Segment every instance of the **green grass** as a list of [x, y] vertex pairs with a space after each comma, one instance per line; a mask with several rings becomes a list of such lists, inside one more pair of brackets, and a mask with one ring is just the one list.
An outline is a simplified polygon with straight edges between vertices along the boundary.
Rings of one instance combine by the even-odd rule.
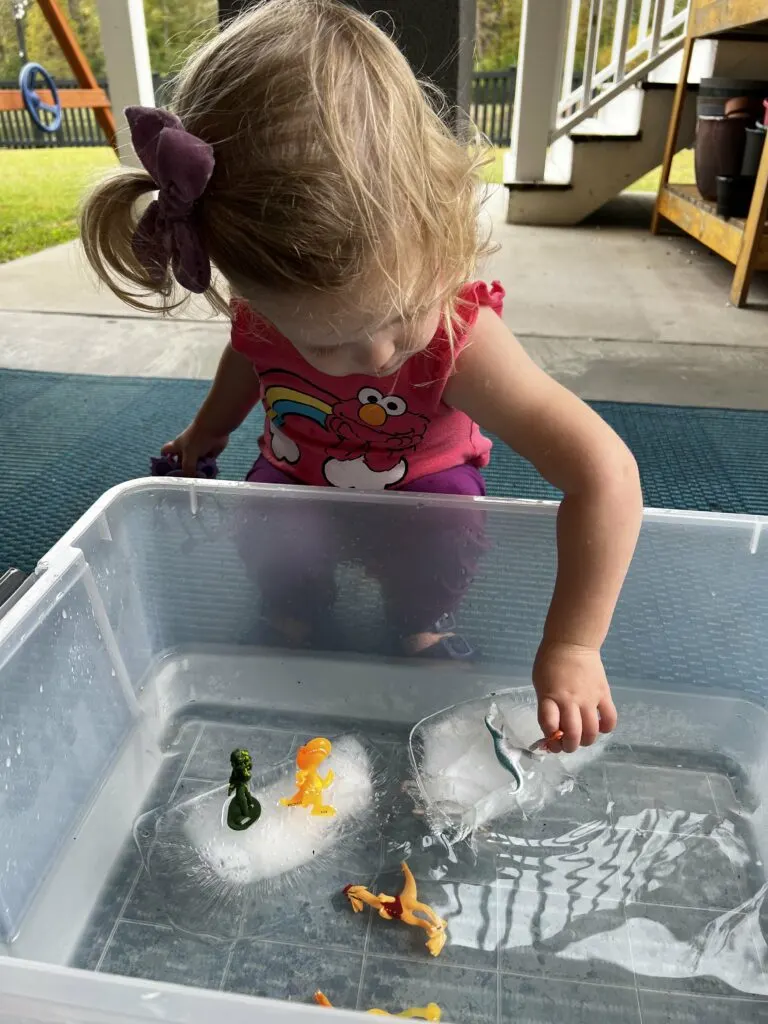
[[[673, 162], [671, 177], [672, 181], [683, 184], [691, 184], [695, 182], [693, 150], [683, 150], [676, 155]], [[489, 163], [483, 172], [486, 182], [493, 184], [503, 183], [503, 159], [505, 150], [496, 148], [493, 152], [493, 162]], [[629, 187], [628, 191], [637, 192], [657, 192], [660, 179], [661, 168], [659, 167], [645, 175]]]
[[49, 246], [71, 240], [77, 236], [76, 213], [83, 191], [106, 170], [116, 166], [116, 158], [111, 149], [99, 147], [26, 150], [0, 150], [0, 188], [2, 195], [0, 206], [0, 263], [37, 252]]
[[507, 151], [505, 149], [493, 148], [493, 161], [488, 163], [483, 169], [483, 177], [487, 184], [501, 184], [503, 181], [503, 163], [504, 155]]
[[[692, 149], [679, 151], [674, 158], [670, 177], [670, 181], [680, 184], [695, 184], [694, 159], [694, 153]], [[658, 167], [641, 178], [629, 187], [628, 191], [637, 192], [657, 192], [659, 185], [662, 168]]]

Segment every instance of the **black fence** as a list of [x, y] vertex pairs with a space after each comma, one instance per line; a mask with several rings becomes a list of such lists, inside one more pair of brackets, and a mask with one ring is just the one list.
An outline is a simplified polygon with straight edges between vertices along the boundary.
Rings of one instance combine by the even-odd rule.
[[480, 72], [473, 73], [471, 94], [470, 113], [475, 124], [494, 146], [509, 147], [511, 140], [512, 119], [517, 72], [517, 67], [511, 67], [505, 70]]
[[[105, 146], [108, 142], [96, 119], [94, 109], [63, 109], [60, 129], [53, 133], [47, 133], [36, 127], [26, 110], [18, 111], [0, 111], [0, 148], [20, 149]], [[156, 98], [159, 104], [168, 95], [170, 80], [156, 75], [154, 83]], [[61, 91], [71, 88], [79, 88], [78, 83], [71, 80], [56, 80], [57, 88]], [[18, 90], [18, 81], [0, 81], [0, 89]], [[98, 84], [108, 92], [107, 82], [101, 79]]]
[[[0, 111], [0, 148], [24, 149], [41, 148], [102, 146], [108, 143], [96, 120], [94, 111], [89, 109], [64, 109], [61, 126], [56, 133], [46, 133], [37, 128], [26, 111]], [[472, 80], [470, 114], [479, 129], [494, 146], [508, 147], [510, 143], [517, 68], [512, 67], [501, 71], [475, 72]], [[169, 94], [170, 80], [158, 76], [155, 80], [156, 101], [161, 104]], [[61, 91], [78, 86], [76, 82], [60, 80], [56, 84]], [[18, 89], [17, 81], [0, 81], [0, 89]], [[101, 87], [107, 89], [107, 82], [100, 81]]]
[[[106, 145], [107, 141], [95, 118], [94, 111], [89, 109], [65, 109], [62, 113], [62, 119], [60, 129], [53, 133], [44, 132], [35, 125], [26, 111], [0, 111], [0, 148], [20, 149], [98, 146]], [[12, 88], [8, 83], [0, 81], [0, 88]]]

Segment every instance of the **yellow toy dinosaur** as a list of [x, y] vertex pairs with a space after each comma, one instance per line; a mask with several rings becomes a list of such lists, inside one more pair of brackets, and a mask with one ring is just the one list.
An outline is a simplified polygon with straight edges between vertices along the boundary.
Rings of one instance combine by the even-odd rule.
[[[439, 1024], [441, 1017], [441, 1012], [440, 1007], [431, 1001], [426, 1007], [417, 1007], [409, 1008], [397, 1014], [392, 1014], [381, 1009], [373, 1008], [367, 1011], [370, 1015], [391, 1016], [413, 1019], [421, 1019], [435, 1024]], [[325, 995], [321, 991], [317, 991], [314, 995], [315, 1002], [319, 1005], [327, 1007], [332, 1007], [332, 1005]]]
[[428, 906], [418, 901], [416, 883], [408, 865], [404, 861], [401, 865], [404, 877], [404, 884], [400, 893], [396, 896], [381, 894], [377, 896], [361, 885], [348, 885], [344, 890], [355, 913], [362, 911], [364, 903], [376, 910], [380, 916], [386, 920], [400, 920], [405, 924], [422, 928], [427, 932], [428, 940], [426, 944], [428, 949], [433, 956], [438, 956], [445, 945], [447, 922], [443, 920]]
[[331, 785], [334, 777], [334, 772], [330, 769], [324, 778], [318, 772], [318, 766], [331, 754], [332, 746], [329, 740], [321, 737], [316, 737], [300, 748], [296, 758], [297, 766], [296, 779], [297, 791], [292, 797], [281, 799], [280, 804], [284, 806], [312, 807], [312, 816], [332, 816], [336, 814], [335, 808], [322, 802], [323, 791]]

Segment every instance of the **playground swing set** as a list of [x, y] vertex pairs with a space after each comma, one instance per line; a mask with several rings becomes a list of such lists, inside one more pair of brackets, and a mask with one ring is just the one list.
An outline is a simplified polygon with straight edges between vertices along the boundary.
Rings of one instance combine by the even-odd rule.
[[[18, 89], [0, 89], [0, 111], [26, 111], [37, 128], [46, 133], [55, 133], [61, 125], [63, 109], [91, 109], [112, 148], [117, 152], [116, 127], [109, 96], [99, 85], [86, 56], [82, 50], [66, 17], [57, 0], [37, 0], [38, 5], [72, 71], [79, 88], [59, 91], [51, 74], [38, 63], [25, 61], [20, 71]], [[25, 3], [12, 0], [18, 26], [24, 17]], [[23, 46], [19, 45], [23, 60]]]

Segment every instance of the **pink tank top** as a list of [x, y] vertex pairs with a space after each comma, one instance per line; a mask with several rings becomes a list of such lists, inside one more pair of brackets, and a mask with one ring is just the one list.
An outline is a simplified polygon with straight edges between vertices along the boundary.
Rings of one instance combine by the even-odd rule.
[[[403, 486], [420, 478], [467, 463], [480, 467], [488, 465], [491, 443], [467, 415], [442, 401], [454, 360], [445, 328], [441, 326], [426, 349], [412, 357], [392, 377], [328, 376], [310, 366], [288, 340], [244, 305], [236, 307], [232, 333], [232, 347], [250, 359], [260, 380], [266, 427], [259, 443], [262, 454], [276, 467], [303, 484], [376, 490]], [[501, 316], [504, 292], [500, 284], [477, 282], [463, 287], [459, 300], [459, 327], [454, 338], [454, 355], [459, 356], [481, 307], [488, 306]]]

